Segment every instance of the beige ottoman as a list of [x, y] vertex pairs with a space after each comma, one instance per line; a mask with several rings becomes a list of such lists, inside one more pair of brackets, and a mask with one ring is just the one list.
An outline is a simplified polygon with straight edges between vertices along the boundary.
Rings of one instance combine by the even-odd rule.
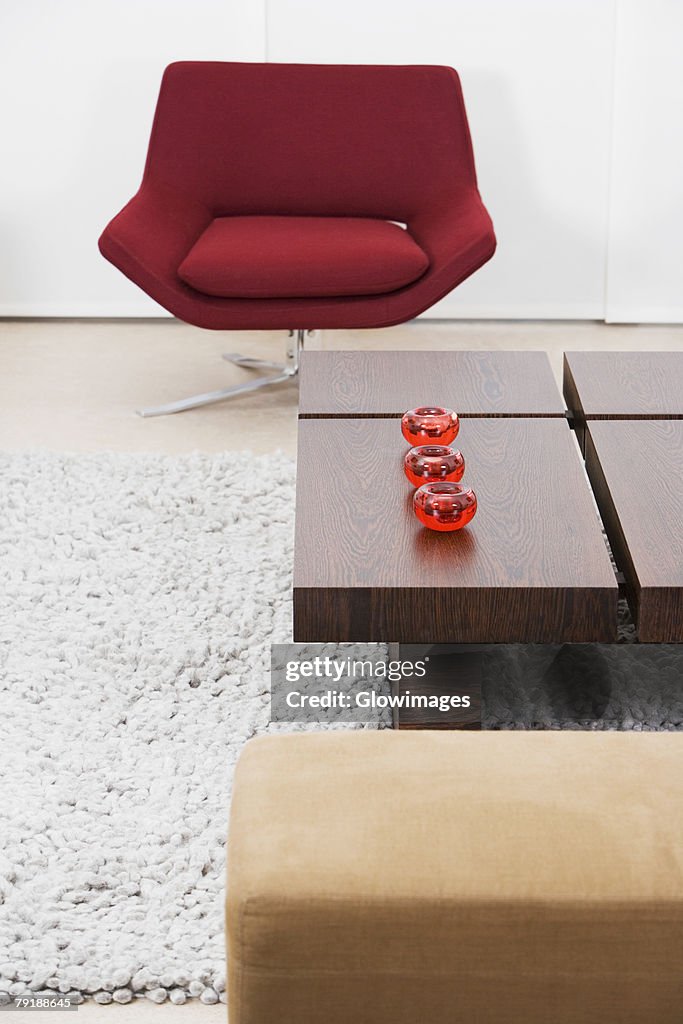
[[674, 1024], [683, 1022], [683, 735], [630, 733], [410, 733], [338, 731], [269, 737], [248, 743], [237, 768], [230, 828], [227, 911], [230, 1024]]

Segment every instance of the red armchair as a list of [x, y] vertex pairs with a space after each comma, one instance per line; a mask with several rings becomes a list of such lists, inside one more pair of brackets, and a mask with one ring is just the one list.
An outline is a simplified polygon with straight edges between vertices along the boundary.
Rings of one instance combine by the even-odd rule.
[[98, 243], [104, 256], [153, 298], [181, 320], [216, 330], [287, 329], [294, 338], [286, 365], [226, 356], [241, 365], [278, 368], [277, 375], [143, 412], [143, 416], [179, 411], [294, 377], [305, 331], [318, 328], [369, 328], [406, 322], [431, 306], [487, 261], [495, 250], [494, 228], [478, 193], [471, 143], [458, 75], [452, 68], [433, 66], [328, 66], [181, 62], [170, 65], [164, 73], [141, 188], [104, 231]]

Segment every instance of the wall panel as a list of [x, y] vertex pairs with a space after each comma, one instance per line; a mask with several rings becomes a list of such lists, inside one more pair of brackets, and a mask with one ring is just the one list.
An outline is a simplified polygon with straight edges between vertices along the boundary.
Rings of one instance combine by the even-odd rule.
[[614, 0], [477, 0], [347, 0], [335, 4], [306, 0], [269, 0], [268, 59], [280, 61], [438, 63], [453, 64], [460, 71], [472, 128], [481, 190], [497, 229], [499, 248], [494, 260], [431, 312], [436, 316], [538, 318], [603, 318], [604, 279], [613, 61]]
[[177, 59], [263, 60], [265, 55], [265, 0], [23, 0], [0, 5], [0, 91], [3, 107], [3, 158], [0, 162], [0, 315], [55, 316], [160, 315], [163, 311], [100, 257], [95, 244], [103, 227], [138, 188], [161, 74], [166, 64]]
[[611, 179], [606, 318], [611, 321], [683, 322], [683, 63], [680, 52], [683, 45], [683, 4], [677, 0], [619, 0], [617, 27], [613, 160]]

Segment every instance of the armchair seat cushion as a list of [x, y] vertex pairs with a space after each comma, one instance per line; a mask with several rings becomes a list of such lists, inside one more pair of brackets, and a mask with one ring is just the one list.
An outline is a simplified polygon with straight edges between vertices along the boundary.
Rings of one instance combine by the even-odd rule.
[[380, 294], [392, 292], [417, 280], [428, 269], [429, 259], [407, 230], [391, 222], [375, 218], [308, 216], [223, 216], [214, 219], [199, 237], [178, 268], [179, 277], [198, 292], [215, 297], [252, 299], [333, 297]]

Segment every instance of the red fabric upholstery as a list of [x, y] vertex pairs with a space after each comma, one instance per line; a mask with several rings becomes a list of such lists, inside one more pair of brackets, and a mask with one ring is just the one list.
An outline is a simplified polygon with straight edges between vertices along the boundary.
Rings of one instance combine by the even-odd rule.
[[196, 290], [212, 296], [240, 298], [296, 298], [374, 294], [390, 292], [410, 283], [423, 274], [428, 265], [428, 258], [405, 230], [395, 224], [367, 218], [262, 216], [217, 218], [208, 226], [179, 267], [179, 276]]
[[[181, 62], [170, 66], [164, 74], [140, 191], [109, 224], [99, 241], [102, 254], [178, 318], [200, 326], [218, 329], [329, 328], [383, 326], [408, 320], [440, 299], [491, 257], [496, 246], [491, 222], [478, 193], [471, 145], [458, 76], [451, 68], [426, 66], [326, 66]], [[201, 235], [216, 218], [254, 216], [366, 218], [407, 223], [411, 237], [429, 258], [429, 268], [418, 278], [390, 292], [344, 296], [241, 298], [205, 295], [181, 279], [177, 270]]]

